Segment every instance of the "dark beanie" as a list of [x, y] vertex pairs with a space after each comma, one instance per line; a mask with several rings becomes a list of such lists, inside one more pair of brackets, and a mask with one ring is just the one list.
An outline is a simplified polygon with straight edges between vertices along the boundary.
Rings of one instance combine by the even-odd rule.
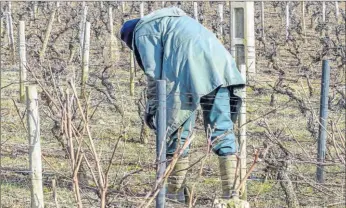
[[126, 21], [123, 25], [120, 32], [121, 38], [131, 50], [133, 50], [132, 45], [133, 33], [137, 23], [138, 23], [140, 19], [138, 18], [136, 19], [134, 19]]

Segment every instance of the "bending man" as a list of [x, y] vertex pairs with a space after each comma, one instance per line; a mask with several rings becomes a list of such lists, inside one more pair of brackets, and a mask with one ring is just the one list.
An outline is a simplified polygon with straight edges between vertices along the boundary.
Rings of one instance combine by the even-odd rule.
[[[229, 198], [233, 191], [234, 170], [236, 162], [235, 153], [237, 152], [236, 145], [236, 139], [233, 131], [233, 127], [241, 101], [238, 95], [241, 87], [245, 84], [238, 70], [234, 59], [212, 32], [208, 30], [195, 20], [186, 15], [180, 8], [172, 7], [155, 11], [140, 19], [135, 19], [125, 22], [121, 30], [121, 38], [135, 54], [137, 62], [147, 76], [148, 80], [148, 91], [147, 96], [148, 100], [145, 121], [150, 128], [155, 129], [154, 121], [157, 105], [155, 101], [155, 80], [165, 79], [167, 83], [167, 125], [168, 129], [167, 154], [168, 159], [178, 147], [183, 145], [190, 137], [195, 120], [195, 113], [197, 108], [200, 104], [203, 111], [204, 125], [207, 132], [209, 126], [212, 130], [211, 136], [213, 152], [218, 155], [222, 182], [223, 196]], [[188, 166], [188, 148], [179, 159], [172, 174], [168, 179], [168, 194], [175, 195], [181, 189]], [[178, 139], [178, 128], [181, 133]]]

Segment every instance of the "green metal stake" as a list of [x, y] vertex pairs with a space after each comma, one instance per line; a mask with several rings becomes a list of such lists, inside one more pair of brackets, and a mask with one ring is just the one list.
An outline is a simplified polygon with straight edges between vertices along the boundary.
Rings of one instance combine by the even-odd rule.
[[322, 67], [322, 78], [321, 87], [320, 108], [320, 120], [319, 118], [320, 124], [319, 128], [318, 147], [318, 156], [317, 160], [318, 162], [316, 175], [317, 177], [317, 182], [322, 183], [324, 182], [324, 168], [323, 164], [325, 159], [326, 145], [327, 132], [326, 131], [327, 126], [328, 108], [328, 96], [329, 90], [330, 72], [330, 68], [328, 60], [323, 60]]

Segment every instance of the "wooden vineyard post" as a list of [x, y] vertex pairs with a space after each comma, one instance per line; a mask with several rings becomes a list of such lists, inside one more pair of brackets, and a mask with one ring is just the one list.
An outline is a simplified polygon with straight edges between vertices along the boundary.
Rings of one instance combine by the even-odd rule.
[[150, 13], [154, 11], [154, 9], [155, 11], [157, 7], [156, 6], [157, 2], [147, 2], [147, 6], [148, 8], [147, 12]]
[[[239, 118], [239, 142], [238, 142], [240, 146], [240, 172], [239, 183], [246, 175], [247, 170], [246, 163], [247, 154], [246, 148], [247, 144], [246, 133], [246, 88], [245, 85], [242, 91], [242, 104], [239, 113], [240, 113]], [[240, 71], [242, 76], [246, 84], [246, 66], [242, 64], [241, 66], [240, 64]], [[246, 200], [246, 183], [244, 183], [244, 184], [241, 188], [240, 192], [241, 194], [241, 198]]]
[[83, 96], [85, 92], [85, 86], [88, 79], [89, 69], [89, 56], [90, 38], [90, 22], [86, 22], [85, 27], [85, 31], [83, 47], [82, 67], [82, 71], [81, 90], [81, 95]]
[[6, 36], [8, 44], [10, 45], [10, 23], [9, 25], [10, 19], [9, 21], [10, 18], [8, 12], [6, 12], [5, 15], [6, 26], [6, 30], [7, 36]]
[[55, 207], [58, 208], [60, 207], [58, 201], [57, 191], [56, 186], [56, 178], [53, 178], [52, 181], [52, 186], [53, 196], [55, 204]]
[[159, 2], [157, 1], [155, 1], [155, 6], [154, 10], [156, 10], [160, 9]]
[[324, 24], [326, 21], [326, 3], [324, 0], [322, 3], [322, 20]]
[[3, 36], [4, 30], [4, 18], [2, 17], [0, 17], [0, 38], [4, 37]]
[[264, 21], [264, 3], [265, 2], [261, 1], [261, 36], [262, 40], [265, 40], [265, 35], [264, 24], [265, 26]]
[[335, 1], [335, 17], [338, 25], [339, 21], [339, 8], [338, 1]]
[[302, 31], [304, 42], [305, 43], [307, 43], [306, 35], [306, 31], [305, 16], [305, 2], [303, 1], [301, 2], [302, 8], [301, 7], [302, 11]]
[[134, 54], [132, 50], [130, 53], [130, 96], [133, 96], [134, 94], [134, 87], [135, 89], [134, 81], [135, 65]]
[[57, 22], [60, 23], [61, 23], [59, 11], [60, 3], [58, 0], [56, 3], [57, 12], [56, 10]]
[[322, 24], [323, 26], [321, 32], [321, 36], [323, 37], [327, 34], [325, 33], [326, 31], [326, 3], [324, 0], [322, 3]]
[[86, 20], [88, 8], [89, 7], [85, 6], [85, 2], [83, 2], [83, 8], [84, 8], [81, 21], [80, 23], [79, 32], [80, 48], [80, 55], [83, 56], [83, 52], [84, 36], [85, 32], [84, 29], [85, 31]]
[[124, 1], [121, 2], [122, 13], [124, 14], [126, 10], [126, 2]]
[[[61, 23], [61, 17], [60, 19], [61, 16], [59, 12], [60, 2], [57, 2], [57, 11], [58, 9], [57, 14], [57, 19], [58, 23]], [[60, 10], [61, 10], [61, 9], [60, 8]]]
[[219, 34], [220, 39], [223, 43], [223, 4], [221, 3], [219, 4], [218, 5], [218, 9], [220, 21]]
[[[124, 41], [120, 41], [121, 47], [121, 51], [123, 51], [124, 52], [126, 48], [126, 45]], [[124, 15], [123, 16], [121, 20], [122, 26], [126, 21]]]
[[4, 30], [4, 17], [6, 16], [1, 7], [0, 9], [0, 13], [4, 14], [0, 17], [0, 38], [4, 37], [3, 36]]
[[8, 4], [8, 11], [6, 16], [7, 20], [7, 29], [8, 37], [11, 53], [11, 60], [12, 64], [15, 64], [15, 50], [13, 32], [13, 27], [11, 11], [11, 1], [9, 1]]
[[33, 6], [33, 18], [36, 19], [37, 18], [38, 10], [38, 1], [34, 1]]
[[31, 17], [30, 26], [32, 26], [32, 22], [33, 24], [36, 20], [38, 11], [38, 1], [35, 1], [31, 2], [31, 11], [30, 15]]
[[41, 156], [40, 133], [40, 123], [38, 111], [38, 96], [36, 86], [26, 86], [27, 108], [27, 121], [28, 129], [29, 151], [30, 172], [31, 180], [31, 208], [43, 208], [44, 206], [43, 190], [42, 179], [42, 165]]
[[112, 6], [109, 6], [108, 15], [109, 13], [109, 17], [110, 35], [110, 47], [111, 63], [114, 64], [116, 63], [118, 55], [117, 52], [117, 42], [116, 38], [114, 34], [113, 18], [112, 11]]
[[25, 93], [24, 84], [26, 81], [26, 56], [25, 29], [25, 23], [24, 21], [20, 21], [19, 24], [18, 36], [19, 48], [19, 58], [20, 64], [19, 62], [20, 78], [20, 90], [19, 88], [20, 96], [20, 102], [23, 103], [24, 103], [25, 99]]
[[40, 51], [39, 58], [41, 63], [43, 61], [45, 54], [45, 53], [48, 43], [50, 35], [52, 29], [55, 16], [56, 12], [56, 10], [58, 9], [54, 8], [50, 16], [50, 17], [47, 29], [45, 35], [45, 36], [42, 47]]
[[[2, 14], [4, 14], [0, 16], [0, 38], [1, 38], [5, 37], [3, 36], [4, 32], [4, 17], [6, 17], [6, 13], [4, 12], [2, 8], [0, 8], [0, 13]], [[3, 43], [2, 46], [3, 48]]]
[[[208, 13], [211, 12], [212, 5], [212, 1], [208, 1], [210, 2], [202, 2], [202, 7], [204, 11], [204, 12]], [[219, 2], [219, 5], [225, 3], [223, 2]], [[218, 9], [220, 9], [219, 7]]]
[[313, 29], [315, 28], [315, 23], [318, 17], [316, 17], [312, 16], [312, 9], [308, 9], [308, 16], [310, 16], [311, 17], [310, 22], [310, 28]]
[[198, 19], [198, 6], [197, 2], [193, 2], [194, 14], [194, 19], [196, 19], [196, 21], [200, 21]]
[[140, 18], [144, 17], [144, 3], [143, 0], [140, 4]]
[[286, 41], [288, 40], [289, 36], [289, 32], [290, 18], [289, 20], [290, 16], [289, 9], [289, 3], [291, 2], [287, 2], [286, 5]]
[[69, 58], [68, 63], [71, 63], [73, 60], [77, 51], [78, 51], [79, 45], [78, 47], [78, 43], [73, 40], [71, 40], [69, 44], [69, 49], [70, 53], [69, 54]]

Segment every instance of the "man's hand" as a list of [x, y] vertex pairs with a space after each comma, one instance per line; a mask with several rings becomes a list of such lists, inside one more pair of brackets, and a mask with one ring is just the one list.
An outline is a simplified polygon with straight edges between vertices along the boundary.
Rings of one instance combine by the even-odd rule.
[[154, 115], [146, 112], [144, 117], [144, 121], [145, 123], [150, 129], [155, 130], [156, 130]]

